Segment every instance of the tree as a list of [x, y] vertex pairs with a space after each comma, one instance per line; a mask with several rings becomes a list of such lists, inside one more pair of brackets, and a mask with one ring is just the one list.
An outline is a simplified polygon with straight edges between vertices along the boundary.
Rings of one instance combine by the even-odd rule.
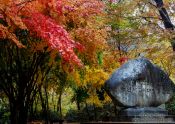
[[[6, 75], [2, 75], [3, 80], [1, 84], [4, 88], [3, 90], [7, 95], [11, 105], [11, 123], [17, 123], [22, 122], [26, 123], [28, 111], [28, 107], [31, 105], [34, 100], [36, 93], [41, 91], [42, 86], [41, 81], [44, 81], [46, 75], [50, 71], [50, 66], [47, 66], [47, 60], [45, 63], [45, 56], [47, 59], [49, 52], [55, 49], [59, 52], [59, 55], [63, 58], [63, 62], [69, 62], [69, 64], [74, 65], [82, 66], [81, 62], [76, 55], [73, 50], [75, 48], [82, 50], [83, 47], [77, 42], [73, 41], [70, 36], [73, 31], [75, 34], [73, 38], [76, 40], [82, 40], [87, 47], [87, 51], [94, 50], [93, 54], [92, 59], [96, 58], [96, 54], [97, 50], [102, 50], [101, 47], [104, 43], [104, 37], [99, 35], [104, 31], [93, 27], [92, 23], [96, 22], [98, 24], [99, 22], [93, 16], [98, 14], [102, 12], [101, 8], [103, 4], [99, 1], [91, 1], [81, 0], [78, 2], [72, 2], [78, 11], [73, 12], [75, 18], [77, 14], [80, 15], [82, 19], [88, 19], [88, 23], [86, 24], [86, 20], [83, 23], [87, 26], [80, 25], [75, 21], [76, 26], [80, 26], [79, 29], [75, 28], [77, 30], [70, 30], [69, 17], [68, 14], [69, 10], [69, 1], [43, 0], [30, 1], [12, 0], [0, 2], [0, 37], [2, 40], [5, 39], [4, 43], [11, 41], [17, 45], [17, 47], [7, 43], [7, 49], [3, 50], [8, 52], [2, 52], [2, 62], [6, 67], [14, 63], [14, 65], [9, 71], [8, 68], [1, 68], [2, 72], [7, 71]], [[16, 75], [10, 74], [10, 77], [13, 78], [13, 75], [16, 80], [7, 82], [8, 74], [11, 69], [17, 71]], [[85, 39], [92, 42], [86, 43], [81, 38], [86, 38], [87, 36], [83, 34], [82, 30], [85, 32], [89, 32], [88, 35], [94, 40]], [[26, 31], [22, 32], [25, 34], [16, 33], [17, 30], [22, 31], [27, 29], [30, 33], [25, 33]], [[91, 57], [91, 53], [89, 51], [88, 54], [89, 60], [85, 58], [85, 61], [90, 61]], [[95, 48], [94, 42], [99, 42], [99, 46]], [[70, 34], [62, 27], [66, 27], [71, 32]], [[23, 91], [28, 95], [20, 96], [20, 94], [24, 94]], [[13, 91], [7, 91], [10, 86]], [[4, 62], [11, 59], [10, 63], [6, 63]], [[18, 102], [22, 103], [18, 106], [16, 106]], [[84, 36], [78, 37], [79, 33]], [[18, 67], [14, 67], [19, 62]], [[23, 111], [27, 114], [22, 115]], [[94, 46], [92, 50], [90, 46]], [[81, 56], [86, 57], [85, 54]], [[19, 114], [13, 115], [16, 113], [21, 113]], [[31, 41], [35, 41], [32, 44]], [[19, 49], [21, 48], [27, 48], [25, 49]], [[48, 54], [44, 53], [47, 51]], [[30, 52], [33, 50], [35, 52]], [[27, 73], [31, 73], [30, 75]], [[36, 42], [41, 41], [38, 43]], [[17, 62], [16, 57], [18, 60]], [[60, 95], [61, 98], [61, 92]]]
[[[58, 17], [62, 15], [62, 6], [61, 1], [49, 0], [42, 1], [38, 0], [34, 1], [9, 0], [7, 1], [0, 1], [0, 38], [3, 43], [1, 43], [1, 66], [0, 70], [1, 76], [1, 80], [0, 84], [3, 90], [7, 96], [9, 101], [11, 114], [10, 119], [13, 124], [23, 123], [27, 123], [28, 111], [34, 100], [37, 92], [40, 91], [43, 82], [51, 67], [47, 65], [49, 54], [51, 50], [56, 49], [62, 57], [64, 62], [68, 62], [75, 65], [82, 66], [81, 62], [76, 55], [73, 50], [75, 48], [82, 49], [82, 46], [78, 43], [72, 40], [66, 30], [58, 22], [53, 16], [55, 15]], [[16, 47], [8, 41], [11, 41], [17, 45]], [[29, 30], [29, 34], [26, 30]], [[32, 40], [35, 43], [31, 43]], [[21, 49], [25, 47], [27, 49]], [[38, 43], [36, 42], [41, 41]]]
[[[155, 0], [158, 10], [159, 8], [159, 13], [162, 19], [164, 26], [167, 30], [169, 30], [173, 31], [174, 29], [174, 25], [172, 23], [168, 13], [167, 12], [167, 11], [164, 6], [163, 0]], [[175, 51], [175, 45], [174, 36], [171, 41], [171, 44], [173, 48], [173, 51]]]
[[74, 39], [74, 40], [79, 42], [80, 43], [84, 46], [84, 51], [78, 54], [82, 61], [83, 61], [84, 65], [89, 64], [98, 64], [97, 59], [97, 53], [100, 52], [104, 51], [106, 48], [106, 36], [107, 38], [106, 31], [104, 25], [104, 11], [103, 11], [105, 8], [104, 3], [98, 0], [88, 0], [90, 1], [84, 0], [80, 0], [74, 1], [76, 0], [72, 0], [66, 1], [68, 0], [63, 0], [64, 7], [65, 11], [63, 12], [64, 16], [64, 21], [63, 21], [66, 25], [67, 29], [70, 33]]
[[[73, 50], [75, 48], [80, 49], [78, 50], [82, 49], [82, 46], [78, 43], [72, 40], [67, 32], [63, 27], [59, 25], [55, 18], [54, 20], [52, 13], [58, 17], [61, 16], [62, 12], [62, 6], [61, 1], [49, 0], [42, 1], [38, 0], [34, 1], [26, 1], [22, 2], [19, 0], [14, 0], [16, 1], [8, 0], [10, 1], [5, 1], [0, 3], [0, 9], [1, 21], [5, 23], [0, 25], [0, 38], [4, 38], [3, 39], [7, 38], [16, 43], [18, 47], [25, 47], [19, 41], [15, 35], [14, 32], [16, 28], [25, 29], [29, 29], [33, 34], [36, 33], [35, 37], [39, 37], [44, 40], [48, 42], [48, 46], [52, 49], [57, 49], [59, 53], [63, 58], [67, 62], [76, 64], [80, 66], [82, 66], [81, 62], [76, 55]], [[7, 27], [9, 26], [10, 28]]]
[[161, 17], [163, 22], [166, 29], [170, 29], [173, 30], [174, 29], [174, 25], [172, 23], [166, 10], [164, 6], [163, 0], [154, 0], [156, 3], [158, 9], [159, 7], [159, 13]]
[[[27, 123], [28, 111], [31, 105], [35, 98], [36, 93], [37, 93], [41, 86], [43, 81], [45, 78], [50, 68], [51, 67], [47, 65], [48, 54], [45, 50], [43, 51], [33, 51], [30, 49], [21, 49], [16, 46], [12, 44], [7, 40], [3, 42], [1, 42], [1, 52], [0, 54], [1, 58], [0, 65], [1, 63], [0, 71], [1, 77], [0, 75], [1, 82], [0, 80], [0, 85], [4, 92], [8, 98], [10, 107], [10, 114], [11, 112], [10, 119], [12, 124], [25, 123]], [[29, 38], [26, 36], [22, 37], [25, 38]], [[30, 44], [26, 46], [30, 47]], [[18, 35], [19, 36], [20, 32]]]

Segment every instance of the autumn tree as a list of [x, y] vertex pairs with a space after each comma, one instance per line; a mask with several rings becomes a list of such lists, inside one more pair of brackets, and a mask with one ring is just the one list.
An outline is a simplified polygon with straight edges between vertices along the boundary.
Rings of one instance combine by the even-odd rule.
[[[125, 58], [126, 55], [130, 58], [134, 58], [140, 56], [144, 56], [144, 54], [148, 52], [147, 51], [141, 52], [140, 49], [146, 49], [149, 51], [150, 49], [154, 49], [152, 45], [150, 45], [155, 43], [155, 44], [159, 42], [167, 42], [168, 45], [171, 41], [172, 41], [174, 36], [174, 32], [172, 31], [173, 27], [173, 25], [170, 18], [168, 13], [172, 13], [170, 12], [173, 11], [172, 6], [173, 5], [171, 1], [164, 1], [160, 0], [150, 1], [143, 1], [138, 0], [134, 1], [130, 1], [126, 2], [126, 1], [111, 2], [107, 3], [108, 7], [107, 11], [109, 15], [109, 19], [108, 26], [110, 30], [111, 37], [112, 39], [108, 42], [114, 46], [114, 48], [118, 50], [120, 55], [124, 55]], [[173, 15], [170, 17], [173, 18]], [[163, 26], [165, 26], [165, 29], [164, 28]], [[165, 48], [164, 51], [166, 51]]]
[[[1, 29], [0, 27], [1, 34], [1, 38], [5, 39], [5, 38], [9, 39], [15, 43], [19, 47], [25, 47], [17, 38], [14, 33], [15, 29], [17, 28], [30, 30], [32, 36], [39, 37], [44, 40], [47, 41], [48, 45], [51, 49], [57, 49], [59, 53], [65, 61], [72, 63], [77, 64], [80, 66], [82, 65], [80, 61], [76, 55], [75, 54], [73, 50], [75, 48], [81, 49], [82, 47], [80, 44], [72, 40], [69, 35], [67, 31], [61, 26], [61, 22], [59, 19], [55, 19], [55, 16], [58, 17], [62, 16], [62, 2], [60, 1], [51, 0], [39, 1], [41, 0], [33, 1], [22, 1], [18, 0], [14, 1], [9, 0], [9, 1], [0, 3], [0, 7], [1, 21], [5, 23], [1, 24]], [[7, 27], [10, 26], [10, 28]]]
[[74, 1], [72, 0], [68, 2], [65, 2], [65, 8], [66, 10], [64, 15], [66, 24], [68, 29], [72, 35], [74, 39], [78, 41], [85, 47], [84, 52], [80, 53], [79, 56], [83, 62], [85, 66], [82, 70], [76, 69], [75, 69], [70, 73], [69, 78], [76, 84], [73, 88], [74, 93], [73, 101], [75, 101], [77, 105], [77, 109], [79, 110], [82, 108], [83, 104], [87, 104], [97, 106], [102, 105], [101, 101], [98, 98], [96, 91], [100, 90], [101, 87], [104, 82], [107, 78], [107, 75], [103, 69], [103, 56], [107, 58], [107, 55], [103, 54], [108, 50], [108, 46], [106, 41], [107, 37], [107, 34], [105, 24], [105, 4], [102, 2], [98, 0], [82, 0]]
[[[16, 124], [23, 123], [27, 123], [28, 111], [31, 105], [35, 98], [36, 93], [40, 90], [43, 81], [48, 73], [50, 68], [47, 64], [50, 51], [54, 50], [58, 50], [58, 55], [62, 57], [63, 61], [75, 65], [82, 66], [82, 64], [74, 52], [74, 48], [82, 49], [81, 45], [71, 39], [69, 34], [63, 27], [59, 18], [62, 14], [62, 5], [61, 1], [50, 0], [46, 0], [42, 1], [38, 0], [34, 1], [9, 0], [7, 1], [0, 1], [0, 26], [1, 50], [1, 66], [0, 70], [1, 76], [1, 80], [0, 84], [3, 90], [8, 98], [10, 106], [10, 110], [11, 114], [10, 117], [11, 123]], [[16, 45], [10, 43], [10, 41]]]
[[50, 67], [46, 64], [48, 57], [48, 56], [47, 52], [31, 51], [31, 49], [25, 50], [27, 49], [21, 49], [16, 46], [12, 44], [7, 40], [8, 41], [1, 42], [1, 58], [0, 65], [1, 63], [0, 74], [1, 74], [0, 79], [1, 77], [0, 85], [4, 92], [8, 98], [9, 102], [10, 110], [11, 115], [10, 116], [11, 123], [12, 123], [16, 124], [21, 122], [26, 123], [27, 123], [28, 111], [28, 109], [34, 100], [35, 96], [42, 84], [42, 82], [47, 74]]

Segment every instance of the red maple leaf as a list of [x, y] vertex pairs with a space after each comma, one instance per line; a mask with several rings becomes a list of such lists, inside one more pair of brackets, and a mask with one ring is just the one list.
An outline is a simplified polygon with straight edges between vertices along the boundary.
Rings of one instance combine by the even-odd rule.
[[122, 57], [120, 58], [119, 58], [118, 62], [121, 64], [126, 63], [124, 62], [128, 61], [129, 58], [127, 57]]
[[23, 19], [23, 21], [26, 25], [29, 30], [36, 33], [38, 37], [41, 37], [42, 39], [47, 41], [49, 46], [53, 49], [57, 49], [64, 60], [69, 62], [72, 63], [76, 64], [80, 66], [82, 66], [81, 60], [80, 60], [74, 52], [74, 48], [76, 48], [80, 50], [82, 50], [82, 45], [72, 40], [69, 36], [68, 32], [61, 26], [56, 23], [56, 21], [51, 18], [44, 15], [40, 13], [32, 13], [30, 18], [27, 18]]

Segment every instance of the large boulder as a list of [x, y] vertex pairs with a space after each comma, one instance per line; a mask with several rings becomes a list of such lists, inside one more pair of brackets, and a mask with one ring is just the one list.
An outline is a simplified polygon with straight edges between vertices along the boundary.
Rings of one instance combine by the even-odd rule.
[[114, 103], [120, 105], [118, 106], [133, 107], [146, 107], [150, 106], [155, 107], [165, 103], [172, 97], [174, 84], [173, 83], [167, 74], [161, 69], [157, 66], [151, 63], [148, 59], [144, 58], [140, 58], [132, 60], [131, 60], [126, 63], [123, 65], [111, 75], [111, 77], [107, 80], [105, 84], [105, 88], [108, 94], [112, 99]]

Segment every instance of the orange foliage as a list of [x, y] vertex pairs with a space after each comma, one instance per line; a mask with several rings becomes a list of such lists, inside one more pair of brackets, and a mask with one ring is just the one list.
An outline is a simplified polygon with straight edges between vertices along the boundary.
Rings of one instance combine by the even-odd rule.
[[48, 42], [48, 45], [53, 49], [57, 49], [59, 53], [65, 61], [70, 62], [68, 63], [76, 64], [80, 66], [82, 66], [82, 64], [74, 52], [74, 48], [82, 49], [83, 47], [78, 43], [77, 43], [71, 39], [68, 32], [62, 26], [58, 24], [58, 20], [55, 20], [55, 17], [58, 17], [62, 15], [62, 9], [63, 5], [61, 0], [37, 0], [33, 1], [29, 0], [27, 1], [19, 0], [11, 1], [13, 0], [10, 0], [6, 1], [0, 2], [0, 14], [1, 20], [2, 20], [7, 23], [6, 25], [2, 24], [0, 26], [0, 38], [7, 38], [11, 40], [15, 43], [20, 47], [24, 47], [18, 40], [15, 35], [14, 32], [16, 28], [25, 29], [27, 29], [35, 34], [37, 34], [36, 36]]
[[78, 0], [76, 1], [72, 0], [66, 1], [68, 0], [63, 0], [63, 6], [64, 4], [63, 10], [64, 18], [63, 22], [72, 35], [72, 36], [75, 40], [79, 42], [84, 46], [85, 46], [85, 50], [84, 51], [80, 56], [85, 64], [97, 64], [97, 53], [104, 50], [106, 47], [106, 39], [107, 35], [106, 30], [104, 27], [103, 17], [104, 13], [104, 7], [105, 7], [102, 1], [96, 0]]

